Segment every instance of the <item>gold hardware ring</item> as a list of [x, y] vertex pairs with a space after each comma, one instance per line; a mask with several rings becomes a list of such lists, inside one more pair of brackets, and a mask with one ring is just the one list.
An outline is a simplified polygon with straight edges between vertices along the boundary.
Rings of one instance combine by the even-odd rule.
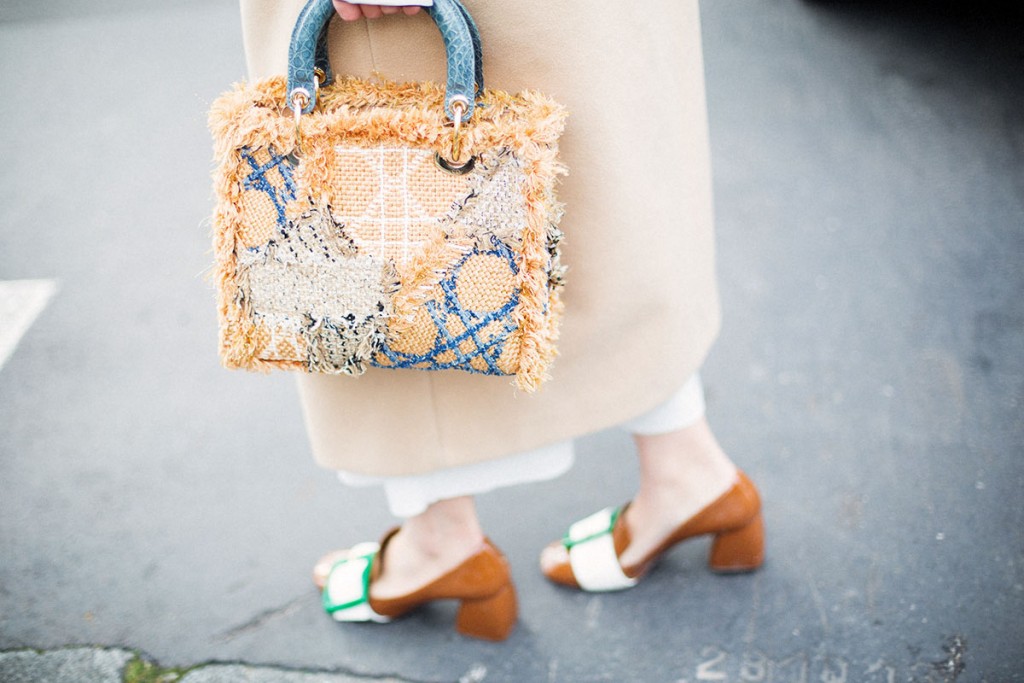
[[475, 164], [473, 156], [469, 156], [465, 162], [460, 163], [462, 152], [462, 142], [461, 135], [462, 119], [469, 109], [469, 103], [462, 97], [456, 97], [451, 100], [450, 106], [453, 116], [453, 122], [454, 128], [452, 141], [451, 160], [444, 159], [439, 153], [435, 153], [435, 163], [443, 170], [450, 173], [460, 175], [465, 174], [472, 170]]

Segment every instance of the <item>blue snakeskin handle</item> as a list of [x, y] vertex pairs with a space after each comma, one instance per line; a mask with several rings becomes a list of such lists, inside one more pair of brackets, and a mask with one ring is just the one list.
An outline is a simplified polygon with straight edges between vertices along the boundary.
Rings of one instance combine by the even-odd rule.
[[[448, 71], [445, 101], [445, 112], [449, 119], [454, 118], [450, 104], [454, 98], [465, 99], [468, 105], [463, 121], [469, 121], [475, 105], [475, 87], [478, 81], [482, 89], [482, 60], [478, 33], [470, 28], [472, 21], [467, 11], [458, 0], [435, 0], [433, 5], [426, 10], [438, 27], [445, 44]], [[308, 101], [301, 111], [310, 113], [316, 105], [316, 89], [314, 83], [314, 67], [324, 64], [326, 53], [326, 26], [334, 12], [332, 0], [309, 0], [300, 12], [292, 33], [289, 51], [288, 82], [289, 106], [296, 92], [307, 94]], [[333, 77], [328, 70], [326, 82], [330, 82]]]
[[482, 45], [479, 30], [475, 22], [470, 14], [460, 0], [452, 0], [460, 10], [469, 30], [475, 57], [475, 80], [478, 93], [482, 92], [484, 88], [483, 59]]
[[462, 118], [465, 123], [471, 118], [476, 97], [475, 88], [475, 69], [477, 61], [475, 47], [465, 16], [469, 12], [456, 0], [435, 0], [433, 5], [426, 9], [440, 31], [446, 47], [448, 76], [445, 101], [445, 113], [449, 119], [454, 120], [451, 104], [454, 97], [461, 97], [469, 104]]
[[[470, 14], [459, 0], [454, 0], [460, 9], [470, 31], [475, 57], [475, 75], [476, 89], [478, 93], [483, 91], [484, 87], [483, 60], [482, 45], [478, 27]], [[326, 77], [320, 86], [329, 85], [334, 79], [330, 64], [327, 39], [328, 25], [324, 25], [318, 42], [315, 61], [316, 66], [324, 71]]]
[[315, 68], [317, 61], [315, 55], [315, 46], [320, 42], [322, 37], [326, 40], [326, 29], [328, 22], [334, 11], [332, 0], [309, 0], [300, 12], [292, 32], [289, 49], [288, 80], [288, 107], [292, 106], [294, 97], [298, 94], [305, 94], [308, 100], [302, 109], [302, 113], [310, 113], [316, 105]]

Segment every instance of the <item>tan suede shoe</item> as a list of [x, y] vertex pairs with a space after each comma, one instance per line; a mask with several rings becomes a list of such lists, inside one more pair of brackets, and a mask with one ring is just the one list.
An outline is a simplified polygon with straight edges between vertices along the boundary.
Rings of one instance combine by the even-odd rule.
[[518, 612], [516, 594], [507, 561], [501, 552], [487, 539], [485, 547], [439, 578], [407, 595], [382, 600], [371, 597], [369, 587], [383, 572], [388, 542], [398, 532], [397, 527], [388, 532], [379, 544], [360, 544], [360, 552], [338, 551], [322, 557], [314, 569], [314, 582], [324, 590], [324, 607], [338, 621], [386, 621], [403, 615], [431, 601], [445, 599], [460, 600], [456, 623], [457, 630], [466, 636], [497, 641], [506, 639], [514, 628]]
[[601, 591], [618, 590], [630, 587], [652, 566], [661, 555], [677, 544], [687, 539], [707, 534], [714, 534], [709, 560], [709, 567], [715, 572], [732, 573], [752, 571], [761, 566], [764, 560], [764, 535], [759, 494], [755, 485], [740, 471], [737, 482], [725, 493], [678, 527], [661, 543], [636, 564], [622, 567], [617, 559], [632, 540], [622, 514], [627, 507], [604, 510], [574, 525], [563, 541], [550, 544], [567, 548], [568, 560], [543, 570], [548, 579], [559, 584], [584, 590]]

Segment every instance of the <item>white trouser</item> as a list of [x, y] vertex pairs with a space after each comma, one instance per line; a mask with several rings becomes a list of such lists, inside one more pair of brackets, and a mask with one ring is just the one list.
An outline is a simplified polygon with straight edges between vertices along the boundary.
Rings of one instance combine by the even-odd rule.
[[[571, 468], [574, 460], [573, 440], [567, 440], [540, 448], [489, 461], [445, 469], [418, 475], [389, 477], [370, 476], [339, 470], [338, 477], [347, 485], [361, 487], [383, 485], [390, 512], [397, 517], [410, 517], [421, 513], [432, 503], [446, 499], [483, 493], [511, 485], [548, 480], [563, 474]], [[650, 435], [671, 432], [690, 426], [705, 414], [705, 405], [703, 387], [699, 376], [696, 372], [674, 395], [652, 410], [619, 426], [632, 434]]]

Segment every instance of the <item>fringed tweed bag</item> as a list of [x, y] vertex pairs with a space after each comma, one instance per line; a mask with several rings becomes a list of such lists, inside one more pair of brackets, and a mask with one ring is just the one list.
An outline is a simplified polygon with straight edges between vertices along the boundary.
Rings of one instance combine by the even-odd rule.
[[531, 392], [546, 378], [558, 334], [562, 272], [558, 253], [560, 207], [553, 194], [556, 177], [565, 172], [555, 156], [566, 113], [562, 106], [533, 91], [514, 95], [484, 88], [479, 37], [472, 19], [458, 0], [436, 0], [427, 10], [439, 28], [447, 50], [447, 84], [374, 82], [332, 76], [326, 50], [326, 26], [334, 11], [331, 0], [310, 0], [302, 10], [291, 38], [288, 75], [237, 86], [214, 102], [209, 119], [215, 143], [217, 205], [213, 220], [219, 305], [221, 358], [226, 367], [262, 370], [281, 368], [358, 376], [367, 366], [429, 370], [455, 369], [490, 375], [513, 375], [520, 388]]

